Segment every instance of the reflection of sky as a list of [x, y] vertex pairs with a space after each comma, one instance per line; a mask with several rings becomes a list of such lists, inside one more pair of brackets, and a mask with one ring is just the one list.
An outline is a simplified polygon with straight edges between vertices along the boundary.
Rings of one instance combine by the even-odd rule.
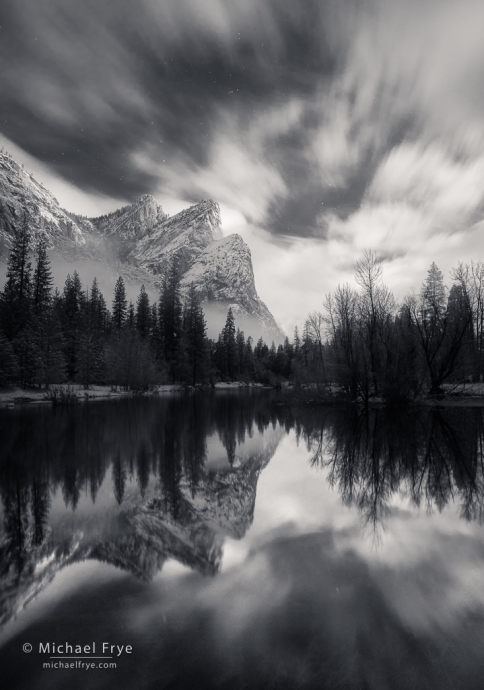
[[297, 445], [292, 432], [282, 440], [272, 460], [259, 478], [253, 526], [242, 542], [229, 541], [224, 548], [224, 570], [239, 566], [252, 549], [263, 548], [273, 540], [322, 531], [331, 533], [336, 550], [343, 555], [350, 549], [366, 562], [388, 602], [406, 622], [420, 628], [434, 622], [447, 625], [459, 611], [484, 605], [484, 533], [481, 525], [459, 519], [459, 507], [451, 503], [441, 513], [411, 506], [406, 497], [395, 492], [390, 503], [390, 510], [385, 524], [378, 527], [376, 535], [371, 526], [363, 527], [357, 507], [345, 507], [338, 492], [329, 486], [326, 471], [310, 467], [309, 454], [304, 444]]
[[[234, 450], [234, 466], [237, 467], [243, 464], [249, 459], [262, 453], [268, 449], [272, 444], [276, 445], [283, 432], [279, 429], [275, 430], [271, 427], [267, 427], [262, 433], [258, 431], [250, 435], [246, 432], [243, 441], [237, 441]], [[230, 469], [227, 453], [227, 449], [224, 444], [218, 433], [215, 432], [206, 438], [206, 449], [207, 453], [205, 465], [206, 471], [211, 472], [226, 471]]]
[[[301, 687], [356, 688], [476, 688], [484, 670], [480, 645], [484, 631], [484, 540], [481, 526], [458, 519], [459, 506], [448, 505], [441, 513], [417, 509], [398, 493], [393, 497], [386, 521], [377, 535], [362, 524], [356, 507], [343, 507], [339, 493], [329, 486], [326, 471], [310, 467], [310, 454], [292, 432], [281, 440], [274, 455], [259, 477], [253, 523], [242, 540], [226, 539], [222, 573], [214, 578], [202, 576], [171, 560], [149, 586], [107, 565], [87, 562], [67, 568], [56, 576], [55, 587], [47, 587], [19, 621], [10, 626], [6, 652], [21, 639], [70, 639], [74, 620], [76, 635], [86, 641], [94, 639], [134, 645], [136, 660], [123, 661], [123, 682], [147, 688], [158, 682], [179, 679], [179, 687], [234, 687], [240, 678], [249, 687], [267, 687], [268, 679]], [[36, 675], [24, 669], [24, 688], [64, 687], [60, 677]], [[96, 688], [110, 687], [114, 678], [96, 676]], [[77, 676], [72, 687], [85, 687]]]

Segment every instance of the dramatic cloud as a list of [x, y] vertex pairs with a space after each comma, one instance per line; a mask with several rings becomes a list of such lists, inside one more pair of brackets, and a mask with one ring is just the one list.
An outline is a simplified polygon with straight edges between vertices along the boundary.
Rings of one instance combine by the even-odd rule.
[[[399, 283], [401, 293], [420, 280], [432, 259], [448, 271], [456, 257], [464, 260], [484, 248], [480, 235], [484, 196], [484, 7], [479, 0], [413, 0], [403, 3], [392, 0], [246, 0], [123, 0], [100, 3], [89, 0], [5, 0], [0, 9], [0, 132], [58, 176], [103, 206], [114, 205], [114, 200], [131, 201], [143, 193], [152, 193], [170, 210], [211, 196], [223, 204], [228, 224], [253, 239], [255, 269], [261, 293], [287, 326], [300, 319], [301, 296], [295, 283], [312, 284], [304, 294], [309, 308], [318, 308], [324, 292], [352, 275], [352, 266], [365, 246], [378, 250], [388, 263], [387, 278]], [[290, 296], [277, 276], [280, 269], [295, 277]]]

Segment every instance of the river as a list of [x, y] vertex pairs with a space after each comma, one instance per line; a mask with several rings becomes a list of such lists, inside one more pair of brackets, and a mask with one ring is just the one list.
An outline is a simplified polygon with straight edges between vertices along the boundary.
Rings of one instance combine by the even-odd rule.
[[29, 406], [0, 410], [1, 571], [0, 576], [0, 665], [4, 688], [269, 689], [303, 688], [363, 690], [481, 689], [484, 685], [484, 420], [482, 408], [363, 412], [353, 408], [289, 409], [273, 391], [217, 391], [89, 402], [70, 407]]

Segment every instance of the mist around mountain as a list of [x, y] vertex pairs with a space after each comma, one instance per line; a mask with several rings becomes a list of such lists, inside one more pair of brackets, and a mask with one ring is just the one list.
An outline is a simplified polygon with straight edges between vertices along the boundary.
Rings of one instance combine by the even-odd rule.
[[54, 263], [58, 262], [64, 266], [93, 273], [105, 290], [110, 292], [119, 274], [138, 291], [142, 283], [153, 295], [157, 293], [169, 266], [176, 260], [182, 279], [182, 291], [185, 296], [192, 285], [207, 311], [209, 334], [214, 337], [220, 332], [218, 315], [226, 315], [231, 306], [242, 329], [255, 340], [262, 336], [266, 341], [282, 342], [284, 335], [269, 310], [257, 294], [250, 250], [240, 236], [235, 234], [223, 238], [220, 208], [214, 200], [205, 200], [170, 217], [151, 195], [144, 195], [132, 204], [97, 218], [88, 218], [62, 209], [54, 196], [8, 154], [2, 151], [0, 155], [0, 260], [5, 262], [15, 233], [26, 212], [34, 239], [44, 238]]

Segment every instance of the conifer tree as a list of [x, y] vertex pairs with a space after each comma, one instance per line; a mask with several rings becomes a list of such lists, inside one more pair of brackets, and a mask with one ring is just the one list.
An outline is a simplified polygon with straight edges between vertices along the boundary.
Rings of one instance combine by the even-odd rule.
[[144, 340], [149, 336], [151, 328], [151, 318], [152, 314], [150, 306], [149, 297], [145, 289], [144, 285], [142, 285], [140, 291], [137, 301], [135, 318], [137, 331]]
[[421, 292], [422, 308], [422, 317], [424, 321], [433, 318], [440, 318], [444, 313], [446, 305], [446, 289], [444, 285], [442, 272], [438, 268], [434, 261], [432, 262], [426, 280], [422, 286]]
[[21, 223], [16, 231], [8, 261], [7, 270], [7, 280], [1, 297], [0, 308], [0, 326], [9, 340], [13, 340], [27, 324], [30, 312], [32, 287], [32, 268], [30, 260], [31, 238], [27, 214], [25, 213]]
[[77, 372], [77, 360], [79, 339], [83, 318], [83, 311], [86, 301], [81, 282], [78, 272], [74, 271], [73, 276], [68, 275], [66, 280], [62, 297], [60, 301], [61, 317], [65, 344], [64, 351], [67, 375], [70, 380], [74, 379]]
[[183, 334], [187, 364], [192, 385], [195, 385], [199, 379], [203, 378], [207, 367], [207, 353], [206, 324], [204, 314], [194, 286], [191, 284], [184, 312], [183, 325]]
[[62, 383], [66, 377], [66, 362], [64, 353], [65, 341], [59, 316], [55, 306], [51, 305], [37, 320], [36, 329], [39, 359], [38, 368], [36, 375], [36, 382], [47, 387], [51, 384]]
[[134, 305], [132, 301], [130, 301], [128, 306], [126, 322], [126, 325], [129, 329], [134, 331], [136, 327], [136, 321], [135, 310]]
[[90, 296], [87, 301], [88, 312], [89, 316], [89, 322], [96, 333], [100, 336], [105, 335], [107, 331], [108, 315], [105, 299], [99, 289], [98, 283], [95, 277], [91, 287]]
[[33, 277], [33, 310], [35, 315], [39, 316], [45, 312], [49, 306], [53, 281], [52, 273], [46, 247], [45, 239], [41, 238], [37, 244], [36, 253], [36, 264]]
[[234, 380], [237, 374], [237, 350], [236, 335], [235, 320], [231, 306], [228, 311], [225, 325], [222, 334], [222, 339], [225, 352], [226, 366], [226, 372], [229, 379]]
[[127, 315], [127, 302], [125, 284], [123, 278], [120, 276], [117, 281], [115, 286], [112, 310], [112, 319], [114, 328], [119, 331], [124, 325]]
[[255, 370], [254, 356], [252, 344], [253, 340], [251, 336], [249, 336], [245, 344], [243, 358], [243, 367], [242, 367], [244, 374], [252, 380], [254, 378]]
[[151, 305], [150, 326], [150, 335], [151, 341], [154, 347], [154, 351], [156, 351], [156, 344], [159, 338], [158, 313], [158, 307], [156, 302]]
[[171, 380], [175, 380], [179, 372], [180, 358], [180, 341], [182, 326], [182, 308], [180, 296], [180, 280], [178, 266], [176, 258], [171, 264], [165, 275], [159, 301], [158, 317], [159, 340], [157, 349], [158, 356], [166, 362]]
[[297, 360], [299, 360], [301, 356], [301, 342], [299, 334], [298, 328], [296, 325], [294, 332], [293, 346], [294, 358]]
[[237, 359], [237, 363], [236, 367], [239, 374], [246, 373], [243, 371], [244, 367], [245, 340], [244, 332], [237, 328], [236, 333], [236, 341]]

